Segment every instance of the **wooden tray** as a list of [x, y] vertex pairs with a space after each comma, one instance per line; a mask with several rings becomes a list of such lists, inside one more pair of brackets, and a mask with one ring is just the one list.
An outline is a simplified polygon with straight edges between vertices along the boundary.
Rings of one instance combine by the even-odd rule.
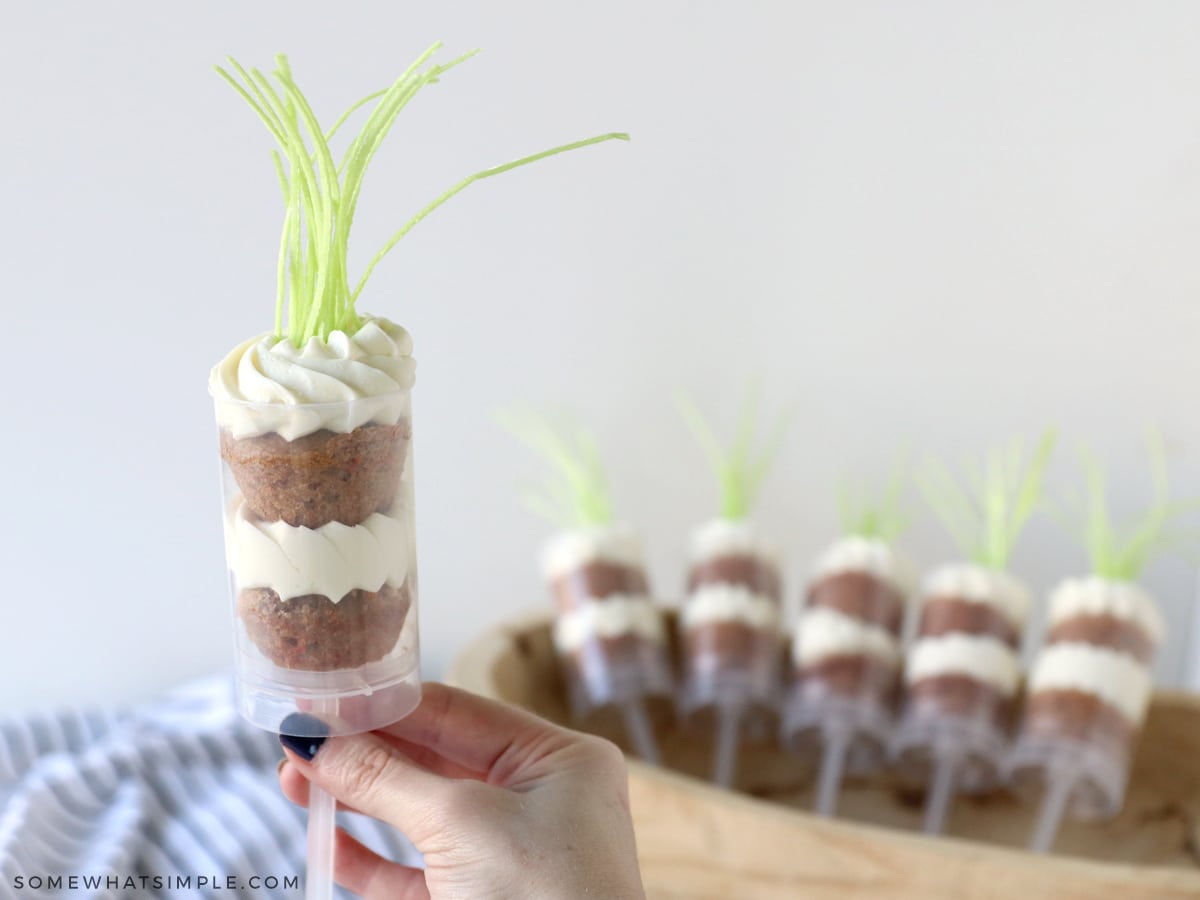
[[[837, 821], [811, 816], [811, 778], [800, 764], [778, 748], [767, 746], [743, 750], [738, 791], [719, 790], [703, 781], [712, 753], [704, 738], [668, 728], [661, 738], [665, 770], [630, 760], [630, 792], [645, 887], [652, 898], [767, 898], [930, 897], [1110, 898], [1200, 898], [1200, 698], [1164, 690], [1154, 697], [1133, 768], [1125, 807], [1119, 818], [1100, 824], [1064, 823], [1054, 856], [1035, 856], [1020, 849], [1029, 833], [1033, 809], [1003, 791], [978, 800], [960, 800], [952, 811], [947, 837], [929, 838], [919, 834], [923, 798], [903, 791], [885, 776], [844, 785]], [[449, 671], [448, 681], [477, 693], [521, 705], [557, 722], [568, 723], [564, 692], [551, 641], [549, 614], [538, 612], [487, 633], [462, 652]]]

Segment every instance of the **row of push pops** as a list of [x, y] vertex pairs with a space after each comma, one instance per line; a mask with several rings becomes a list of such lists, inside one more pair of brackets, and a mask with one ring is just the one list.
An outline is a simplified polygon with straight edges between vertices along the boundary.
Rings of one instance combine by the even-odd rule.
[[927, 500], [969, 560], [936, 568], [922, 582], [894, 545], [903, 528], [897, 477], [874, 503], [842, 494], [843, 535], [816, 561], [788, 645], [778, 556], [748, 516], [774, 450], [752, 451], [748, 419], [727, 451], [692, 406], [683, 409], [719, 478], [722, 513], [692, 535], [686, 597], [677, 620], [682, 673], [676, 684], [662, 612], [653, 604], [636, 533], [614, 522], [595, 446], [583, 432], [571, 440], [538, 417], [508, 420], [510, 429], [550, 462], [561, 480], [530, 505], [544, 513], [560, 498], [560, 530], [544, 549], [543, 571], [557, 610], [553, 634], [574, 715], [582, 723], [603, 710], [620, 711], [631, 746], [648, 762], [659, 758], [649, 710], [667, 705], [686, 726], [709, 728], [714, 738], [713, 779], [731, 785], [742, 740], [773, 735], [816, 769], [816, 812], [833, 815], [844, 774], [864, 775], [888, 763], [903, 781], [926, 787], [925, 831], [940, 834], [955, 794], [987, 792], [1006, 784], [1043, 799], [1029, 846], [1041, 852], [1051, 848], [1063, 816], [1094, 820], [1115, 815], [1123, 804], [1133, 748], [1152, 694], [1151, 664], [1164, 629], [1156, 603], [1136, 582], [1148, 559], [1178, 537], [1168, 531], [1185, 506], [1169, 502], [1160, 448], [1152, 456], [1156, 498], [1145, 516], [1122, 537], [1109, 516], [1103, 471], [1086, 456], [1089, 505], [1082, 530], [1092, 574], [1063, 581], [1049, 596], [1048, 630], [1026, 679], [1019, 660], [1032, 600], [1028, 589], [1007, 570], [1014, 544], [1042, 500], [1043, 477], [1055, 438], [1047, 433], [1027, 459], [1019, 441], [990, 454], [966, 487], [946, 468], [932, 464], [920, 484]]
[[[817, 767], [816, 812], [833, 815], [844, 772], [863, 775], [888, 762], [907, 780], [926, 785], [925, 831], [941, 832], [954, 794], [989, 791], [1006, 782], [1025, 790], [1043, 788], [1043, 809], [1031, 839], [1033, 849], [1049, 850], [1064, 812], [1085, 819], [1114, 815], [1122, 805], [1132, 749], [1152, 691], [1149, 667], [1163, 628], [1154, 600], [1135, 584], [1092, 576], [1064, 581], [1050, 596], [1046, 642], [1026, 679], [1023, 717], [1014, 740], [1021, 680], [1019, 652], [1030, 607], [1030, 593], [1013, 575], [974, 563], [951, 564], [932, 571], [917, 592], [912, 568], [890, 544], [877, 538], [846, 535], [817, 561], [786, 649], [778, 558], [749, 522], [717, 519], [696, 531], [678, 629], [683, 672], [676, 689], [663, 615], [652, 601], [636, 534], [619, 524], [566, 531], [549, 541], [543, 568], [557, 610], [553, 639], [563, 668], [573, 714], [582, 723], [606, 707], [621, 711], [630, 742], [641, 758], [657, 763], [658, 753], [649, 707], [673, 700], [681, 721], [714, 730], [713, 780], [726, 787], [733, 782], [740, 741], [777, 731], [782, 744]], [[902, 652], [903, 623], [913, 608], [916, 626], [906, 652]]]

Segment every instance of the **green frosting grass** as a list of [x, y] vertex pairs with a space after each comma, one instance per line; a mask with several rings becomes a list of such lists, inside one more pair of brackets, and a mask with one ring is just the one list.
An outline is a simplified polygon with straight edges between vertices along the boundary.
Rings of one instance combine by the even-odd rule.
[[752, 389], [742, 412], [733, 440], [728, 448], [722, 446], [711, 427], [689, 397], [681, 395], [676, 399], [682, 416], [699, 443], [717, 479], [719, 488], [719, 514], [721, 518], [732, 521], [745, 520], [754, 506], [789, 424], [789, 417], [781, 415], [762, 449], [755, 451], [754, 436], [757, 413], [757, 392]]
[[[324, 340], [335, 330], [353, 331], [361, 324], [354, 305], [376, 266], [415, 225], [456, 194], [476, 182], [558, 154], [610, 140], [630, 140], [627, 133], [609, 133], [566, 144], [475, 173], [462, 179], [420, 210], [387, 241], [352, 287], [346, 265], [348, 240], [367, 168], [401, 111], [424, 88], [477, 53], [477, 49], [443, 64], [428, 63], [442, 44], [432, 45], [388, 88], [371, 93], [348, 108], [328, 130], [323, 129], [293, 77], [286, 55], [275, 56], [274, 83], [258, 69], [246, 69], [233, 58], [227, 59], [233, 72], [216, 65], [216, 71], [252, 107], [280, 147], [271, 154], [286, 207], [278, 260], [275, 334], [284, 336], [284, 310], [287, 306], [287, 336], [298, 348], [314, 335]], [[352, 114], [371, 102], [375, 104], [357, 136], [349, 144], [337, 163], [329, 144]]]
[[981, 565], [1000, 570], [1007, 566], [1018, 538], [1042, 499], [1044, 475], [1055, 441], [1054, 432], [1046, 432], [1026, 462], [1022, 441], [1016, 439], [1007, 447], [988, 454], [982, 469], [969, 473], [964, 487], [943, 464], [932, 463], [918, 479], [918, 484], [931, 508], [964, 554]]
[[522, 491], [522, 501], [529, 510], [560, 528], [599, 526], [612, 522], [612, 508], [607, 484], [596, 443], [592, 435], [583, 429], [557, 426], [547, 418], [528, 410], [512, 410], [496, 413], [498, 423], [550, 465], [550, 473], [541, 483]]
[[841, 482], [838, 491], [838, 507], [840, 521], [844, 535], [879, 540], [889, 544], [895, 541], [904, 532], [908, 523], [901, 509], [900, 498], [904, 480], [902, 467], [897, 466], [888, 480], [881, 494], [876, 497], [868, 497], [866, 491], [852, 487], [848, 482]]

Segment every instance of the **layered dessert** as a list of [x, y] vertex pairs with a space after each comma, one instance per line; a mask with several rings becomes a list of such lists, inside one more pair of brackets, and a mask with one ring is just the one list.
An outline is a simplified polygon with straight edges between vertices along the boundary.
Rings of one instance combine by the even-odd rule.
[[597, 708], [619, 703], [631, 695], [669, 696], [673, 688], [663, 620], [650, 595], [640, 545], [635, 532], [626, 525], [614, 524], [562, 531], [548, 542], [543, 555], [543, 573], [557, 609], [552, 635], [576, 716], [584, 717]]
[[692, 537], [686, 596], [679, 622], [687, 679], [685, 705], [689, 710], [720, 701], [726, 694], [735, 693], [748, 705], [772, 706], [776, 701], [781, 653], [781, 582], [776, 554], [750, 522], [716, 519], [700, 527]]
[[209, 379], [220, 433], [220, 450], [236, 488], [228, 503], [225, 526], [227, 560], [235, 583], [237, 615], [250, 641], [274, 666], [316, 672], [357, 667], [384, 658], [397, 644], [411, 606], [415, 583], [411, 514], [411, 476], [407, 464], [411, 436], [410, 393], [416, 371], [406, 330], [385, 320], [367, 317], [353, 333], [334, 331], [326, 341], [313, 336], [299, 349], [286, 339], [268, 335], [242, 343], [214, 368]]

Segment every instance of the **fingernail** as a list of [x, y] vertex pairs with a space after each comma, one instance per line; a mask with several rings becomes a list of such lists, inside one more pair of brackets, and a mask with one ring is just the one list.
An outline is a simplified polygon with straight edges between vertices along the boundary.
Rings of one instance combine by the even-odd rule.
[[329, 734], [329, 728], [324, 722], [312, 716], [297, 711], [288, 715], [280, 725], [279, 739], [282, 746], [292, 751], [306, 761], [311, 761], [323, 744]]
[[279, 760], [277, 767], [277, 774], [281, 773], [284, 766], [287, 764], [288, 760], [286, 756]]

